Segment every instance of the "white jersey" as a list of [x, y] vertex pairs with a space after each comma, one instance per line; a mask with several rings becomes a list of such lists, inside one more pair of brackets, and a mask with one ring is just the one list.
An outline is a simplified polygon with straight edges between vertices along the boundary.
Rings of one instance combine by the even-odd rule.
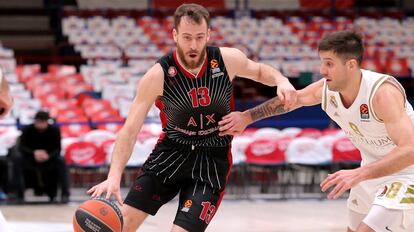
[[[325, 81], [323, 89], [322, 100], [322, 109], [338, 124], [353, 143], [361, 152], [363, 166], [381, 159], [391, 151], [396, 146], [387, 133], [384, 123], [375, 115], [372, 103], [373, 97], [380, 85], [386, 81], [393, 84], [403, 93], [405, 100], [405, 108], [408, 115], [414, 123], [414, 114], [413, 109], [406, 99], [405, 90], [397, 80], [391, 76], [366, 70], [362, 70], [362, 79], [358, 94], [354, 102], [349, 108], [345, 108], [338, 92], [330, 91]], [[394, 175], [414, 174], [414, 164]]]

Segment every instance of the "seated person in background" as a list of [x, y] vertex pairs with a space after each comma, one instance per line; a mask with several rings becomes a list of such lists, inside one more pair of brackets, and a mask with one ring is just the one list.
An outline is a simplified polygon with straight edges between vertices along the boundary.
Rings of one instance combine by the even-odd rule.
[[67, 167], [63, 158], [60, 154], [61, 152], [61, 136], [59, 127], [49, 124], [50, 118], [48, 112], [40, 111], [35, 114], [34, 123], [27, 126], [22, 129], [22, 133], [12, 155], [12, 159], [14, 164], [14, 175], [17, 191], [17, 200], [24, 201], [24, 189], [28, 187], [33, 187], [35, 191], [35, 195], [47, 194], [52, 203], [55, 199], [59, 183], [62, 190], [62, 203], [67, 203], [69, 199], [69, 185]]

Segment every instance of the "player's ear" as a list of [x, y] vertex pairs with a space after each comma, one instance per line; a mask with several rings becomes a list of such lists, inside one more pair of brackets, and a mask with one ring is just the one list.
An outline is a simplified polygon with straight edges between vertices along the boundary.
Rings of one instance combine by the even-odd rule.
[[175, 27], [172, 32], [173, 38], [176, 43], [177, 43], [178, 32], [177, 31]]
[[354, 69], [358, 67], [358, 65], [356, 59], [350, 59], [349, 61], [348, 59], [347, 65], [348, 69]]

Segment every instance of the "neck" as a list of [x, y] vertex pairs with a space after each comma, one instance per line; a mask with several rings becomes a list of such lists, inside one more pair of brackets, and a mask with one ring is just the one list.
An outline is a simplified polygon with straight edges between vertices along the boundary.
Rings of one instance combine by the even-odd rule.
[[359, 69], [357, 72], [350, 77], [349, 76], [350, 80], [347, 86], [343, 90], [339, 92], [344, 106], [347, 108], [352, 105], [356, 98], [357, 98], [360, 88], [362, 77], [362, 73]]

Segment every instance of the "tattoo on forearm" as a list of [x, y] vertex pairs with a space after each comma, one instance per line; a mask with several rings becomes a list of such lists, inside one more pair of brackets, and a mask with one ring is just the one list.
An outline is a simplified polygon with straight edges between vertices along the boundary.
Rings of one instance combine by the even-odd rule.
[[249, 110], [252, 120], [255, 121], [269, 117], [282, 114], [289, 112], [289, 110], [285, 110], [283, 104], [277, 96], [273, 98]]

